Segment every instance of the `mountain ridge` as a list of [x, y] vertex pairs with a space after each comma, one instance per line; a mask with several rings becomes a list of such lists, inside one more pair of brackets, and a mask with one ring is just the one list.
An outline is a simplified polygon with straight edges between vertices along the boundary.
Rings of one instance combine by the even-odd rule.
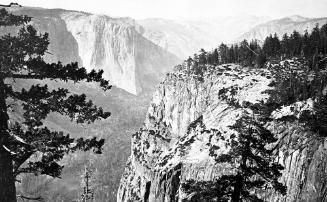
[[273, 35], [275, 32], [279, 38], [281, 38], [283, 34], [287, 33], [289, 36], [294, 30], [303, 34], [306, 29], [309, 33], [316, 25], [317, 24], [319, 24], [320, 28], [323, 24], [327, 23], [327, 17], [313, 18], [309, 18], [301, 16], [296, 16], [295, 19], [291, 16], [287, 16], [282, 18], [273, 20], [268, 22], [257, 25], [251, 29], [234, 40], [234, 42], [237, 42], [242, 40], [245, 39], [249, 41], [254, 40], [258, 40], [262, 42], [263, 42], [265, 38], [271, 34]]
[[227, 43], [249, 29], [253, 26], [261, 22], [265, 22], [268, 18], [253, 16], [249, 16], [244, 18], [236, 17], [229, 18], [229, 17], [222, 18], [204, 19], [197, 20], [193, 19], [183, 19], [175, 20], [171, 19], [153, 18], [138, 20], [136, 21], [145, 28], [143, 35], [154, 43], [171, 52], [178, 56], [180, 58], [184, 59], [200, 50], [202, 48], [209, 50], [218, 46], [222, 42]]

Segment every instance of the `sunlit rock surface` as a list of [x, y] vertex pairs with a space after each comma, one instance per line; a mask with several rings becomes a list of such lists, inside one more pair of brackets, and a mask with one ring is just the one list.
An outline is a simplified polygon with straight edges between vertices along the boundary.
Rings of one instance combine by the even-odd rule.
[[114, 18], [103, 15], [98, 15], [82, 12], [62, 10], [63, 9], [48, 9], [24, 7], [15, 7], [8, 10], [18, 14], [25, 14], [33, 17], [32, 23], [40, 32], [49, 32], [50, 42], [49, 50], [45, 56], [48, 61], [55, 62], [59, 60], [65, 63], [70, 62], [77, 61], [87, 69], [103, 69], [105, 78], [110, 80], [113, 85], [135, 95], [151, 88], [162, 80], [165, 73], [172, 70], [173, 66], [177, 64], [181, 61], [178, 57], [164, 49], [142, 36], [143, 28], [130, 18]]
[[78, 45], [78, 51], [84, 66], [91, 68], [104, 69], [106, 78], [110, 79], [116, 86], [134, 94], [140, 93], [142, 89], [155, 84], [154, 80], [158, 81], [164, 77], [161, 77], [179, 61], [176, 56], [164, 50], [160, 47], [154, 44], [142, 36], [138, 31], [143, 28], [136, 24], [133, 19], [125, 18], [120, 18], [116, 19], [101, 15], [93, 15], [76, 12], [65, 12], [60, 17], [67, 23], [67, 29], [74, 37]]
[[[181, 183], [190, 179], [201, 180], [212, 180], [216, 177], [234, 171], [228, 164], [215, 164], [213, 159], [209, 154], [210, 148], [220, 146], [215, 152], [222, 154], [230, 149], [221, 143], [229, 138], [232, 132], [228, 126], [233, 125], [237, 119], [241, 117], [242, 111], [229, 104], [223, 99], [219, 98], [219, 90], [224, 88], [237, 90], [235, 94], [230, 91], [226, 93], [227, 99], [233, 98], [242, 106], [252, 103], [265, 102], [269, 97], [268, 90], [273, 88], [270, 84], [274, 79], [274, 75], [269, 69], [251, 69], [232, 64], [228, 64], [215, 67], [209, 67], [202, 77], [187, 74], [183, 71], [176, 71], [168, 75], [156, 91], [147, 113], [143, 128], [132, 137], [131, 154], [122, 177], [117, 197], [117, 202], [138, 201], [165, 202], [182, 201], [187, 195], [181, 191]], [[300, 127], [298, 123], [287, 123], [274, 121], [267, 124], [268, 128], [273, 131], [279, 140], [276, 146], [277, 159], [285, 168], [283, 175], [280, 180], [288, 186], [288, 192], [286, 198], [268, 190], [263, 197], [268, 201], [325, 201], [327, 172], [326, 168], [327, 155], [327, 142], [322, 138], [313, 138], [313, 134]], [[272, 115], [275, 118], [297, 113], [302, 110], [309, 109], [312, 105], [312, 99], [301, 103], [296, 103], [292, 106], [285, 106], [279, 111], [274, 111]], [[220, 136], [213, 134], [211, 129], [219, 130]], [[277, 65], [283, 67], [283, 62]]]

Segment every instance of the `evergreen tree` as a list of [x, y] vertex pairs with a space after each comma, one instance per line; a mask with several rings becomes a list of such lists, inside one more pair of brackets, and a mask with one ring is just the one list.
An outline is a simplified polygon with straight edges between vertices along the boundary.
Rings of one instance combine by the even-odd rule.
[[[21, 16], [10, 14], [4, 9], [0, 9], [0, 27], [13, 26], [20, 26], [17, 36], [8, 34], [1, 36], [0, 41], [0, 197], [1, 201], [10, 202], [16, 202], [15, 178], [22, 173], [32, 173], [36, 175], [48, 175], [54, 177], [59, 177], [61, 173], [63, 166], [59, 164], [64, 155], [79, 150], [85, 151], [92, 150], [96, 153], [101, 153], [104, 140], [95, 138], [87, 139], [81, 138], [75, 139], [60, 131], [53, 131], [43, 125], [43, 121], [47, 118], [48, 114], [52, 112], [67, 116], [73, 121], [81, 124], [86, 123], [91, 123], [99, 119], [104, 119], [109, 117], [110, 113], [106, 112], [100, 107], [95, 106], [92, 101], [88, 101], [85, 95], [72, 94], [66, 88], [59, 88], [54, 90], [50, 90], [47, 85], [33, 85], [28, 89], [16, 90], [8, 80], [17, 79], [42, 80], [46, 79], [59, 80], [65, 82], [69, 81], [78, 82], [83, 81], [90, 82], [94, 81], [99, 83], [103, 90], [109, 90], [111, 86], [102, 78], [103, 70], [97, 71], [93, 70], [89, 73], [83, 68], [78, 67], [78, 63], [73, 63], [66, 65], [59, 63], [61, 62], [49, 64], [43, 60], [43, 56], [47, 49], [49, 42], [48, 34], [38, 34], [36, 30], [32, 26], [28, 24], [32, 19], [27, 16]], [[8, 107], [8, 100], [15, 100], [16, 104], [21, 106], [24, 112], [22, 123], [9, 124]], [[29, 159], [33, 155], [38, 155], [36, 159]]]
[[229, 56], [228, 55], [228, 49], [227, 45], [226, 45], [222, 43], [219, 47], [220, 61], [222, 64], [227, 63], [228, 63]]
[[229, 49], [228, 54], [229, 60], [228, 58], [228, 63], [232, 63], [235, 62], [234, 45], [233, 47], [233, 44]]
[[200, 50], [199, 59], [199, 63], [200, 65], [204, 65], [207, 64], [207, 52], [203, 49]]
[[320, 30], [321, 43], [320, 43], [322, 47], [321, 50], [321, 51], [323, 54], [327, 54], [327, 24], [326, 24], [322, 26]]
[[312, 45], [312, 53], [314, 54], [318, 54], [320, 51], [320, 31], [319, 26], [317, 23], [316, 25], [313, 29], [310, 36], [310, 40]]
[[234, 47], [235, 58], [235, 62], [238, 63], [240, 63], [240, 58], [239, 54], [240, 56], [239, 51], [239, 46], [236, 44]]
[[302, 42], [300, 33], [296, 31], [293, 31], [293, 32], [290, 37], [290, 52], [291, 56], [296, 56], [301, 54], [302, 46]]
[[267, 61], [267, 59], [265, 55], [261, 52], [257, 55], [256, 59], [256, 63], [257, 67], [262, 68], [264, 67], [264, 65]]
[[215, 48], [212, 55], [213, 61], [213, 65], [215, 65], [219, 64], [219, 56], [217, 48], [216, 50]]
[[267, 149], [266, 146], [277, 141], [273, 134], [268, 130], [264, 128], [262, 124], [258, 123], [248, 116], [246, 116], [236, 121], [235, 125], [230, 128], [234, 129], [237, 133], [239, 138], [231, 140], [231, 150], [226, 154], [219, 155], [215, 160], [219, 163], [232, 163], [236, 165], [235, 174], [224, 176], [223, 180], [217, 183], [219, 184], [229, 182], [230, 189], [230, 193], [226, 193], [233, 202], [237, 202], [245, 200], [254, 201], [263, 201], [256, 194], [262, 190], [269, 188], [279, 192], [282, 194], [286, 194], [286, 187], [281, 184], [278, 179], [281, 175], [280, 171], [284, 168], [279, 164], [274, 162], [274, 156], [271, 150]]
[[288, 37], [287, 33], [285, 33], [282, 38], [281, 45], [281, 54], [285, 56], [289, 56], [290, 54], [290, 44], [289, 37]]
[[240, 45], [239, 52], [239, 56], [240, 60], [243, 65], [251, 65], [254, 60], [252, 60], [253, 58], [253, 54], [254, 54], [249, 46], [248, 42], [246, 41], [248, 40], [243, 40]]
[[299, 119], [299, 122], [304, 123], [310, 130], [314, 132], [320, 137], [326, 138], [327, 136], [327, 96], [325, 95], [319, 95], [315, 100], [313, 104], [313, 109], [312, 111], [308, 110], [304, 111], [301, 115]]
[[207, 64], [212, 65], [213, 65], [213, 59], [214, 61], [213, 56], [213, 50], [212, 52], [208, 52], [206, 56]]
[[193, 64], [192, 69], [195, 75], [199, 75], [201, 71], [201, 68], [199, 64], [199, 56], [196, 54], [194, 54], [193, 59]]
[[263, 45], [262, 49], [263, 49], [264, 54], [271, 56], [273, 56], [273, 39], [271, 34], [270, 36], [266, 37], [266, 38]]
[[309, 56], [311, 53], [311, 49], [312, 45], [310, 40], [310, 36], [307, 30], [305, 30], [305, 32], [302, 38], [302, 47], [303, 55], [305, 56]]
[[233, 168], [229, 174], [224, 174], [214, 181], [206, 182], [196, 182], [191, 180], [182, 184], [182, 190], [186, 193], [193, 196], [185, 201], [197, 202], [200, 201], [215, 201], [226, 202], [230, 201], [234, 202], [245, 201], [251, 201], [264, 202], [259, 196], [265, 191], [269, 190], [278, 192], [284, 195], [286, 194], [286, 187], [277, 180], [281, 175], [282, 166], [275, 162], [275, 156], [272, 150], [268, 149], [266, 145], [275, 143], [277, 140], [272, 133], [263, 126], [263, 124], [256, 121], [247, 114], [243, 117], [236, 121], [236, 124], [230, 127], [237, 133], [230, 136], [232, 140], [228, 140], [226, 144], [230, 145], [231, 149], [226, 154], [216, 155], [214, 151], [216, 150], [211, 148], [210, 155], [215, 157], [215, 159], [218, 164], [225, 163], [231, 164]]
[[192, 63], [193, 65], [193, 60], [190, 56], [186, 61], [187, 72], [188, 74], [191, 73]]
[[258, 44], [256, 40], [252, 40], [250, 43], [249, 47], [251, 54], [251, 64], [255, 64], [253, 63], [256, 62], [260, 53], [261, 53], [261, 49], [259, 44]]
[[275, 57], [280, 55], [281, 46], [280, 41], [276, 33], [275, 33], [273, 38], [272, 39], [272, 47], [273, 45], [272, 50], [272, 55]]

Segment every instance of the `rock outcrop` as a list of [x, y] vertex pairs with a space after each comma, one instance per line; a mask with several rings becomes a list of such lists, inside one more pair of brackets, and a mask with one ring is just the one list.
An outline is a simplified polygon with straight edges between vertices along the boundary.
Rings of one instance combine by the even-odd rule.
[[[261, 102], [265, 102], [270, 98], [269, 90], [273, 89], [274, 73], [268, 69], [251, 69], [232, 64], [228, 64], [215, 67], [209, 66], [202, 76], [186, 74], [185, 71], [176, 71], [168, 75], [155, 92], [144, 122], [144, 126], [132, 138], [131, 154], [122, 177], [117, 197], [118, 202], [136, 201], [163, 202], [176, 202], [188, 197], [181, 188], [181, 183], [191, 179], [199, 181], [209, 181], [231, 170], [229, 164], [216, 164], [213, 158], [209, 153], [211, 148], [219, 148], [215, 151], [221, 154], [228, 151], [228, 147], [224, 146], [223, 142], [228, 139], [233, 132], [230, 128], [242, 114], [242, 110], [226, 102], [226, 98], [235, 100], [239, 105], [244, 106]], [[278, 157], [276, 160], [285, 167], [280, 181], [285, 183], [288, 187], [287, 196], [282, 196], [269, 190], [264, 194], [265, 201], [283, 201], [287, 202], [304, 201], [326, 201], [327, 188], [326, 184], [327, 174], [327, 141], [323, 138], [318, 138], [311, 132], [304, 129], [298, 122], [278, 122], [277, 118], [293, 114], [312, 107], [312, 99], [296, 103], [291, 106], [284, 106], [271, 114], [274, 120], [266, 125], [279, 139], [275, 150]], [[229, 89], [222, 100], [219, 93], [221, 89]], [[290, 62], [295, 67], [300, 64]], [[278, 66], [283, 67], [284, 63], [282, 62]], [[218, 135], [211, 131], [219, 131]]]

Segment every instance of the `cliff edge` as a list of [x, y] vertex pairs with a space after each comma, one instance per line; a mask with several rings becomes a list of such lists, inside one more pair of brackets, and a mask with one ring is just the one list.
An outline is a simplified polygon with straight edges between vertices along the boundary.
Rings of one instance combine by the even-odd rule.
[[[165, 202], [182, 201], [190, 196], [183, 192], [180, 184], [192, 179], [198, 181], [211, 181], [224, 173], [229, 172], [230, 168], [228, 164], [217, 164], [210, 153], [214, 147], [219, 155], [230, 149], [223, 142], [229, 139], [232, 133], [230, 128], [242, 115], [242, 111], [226, 100], [231, 100], [243, 107], [260, 103], [265, 103], [270, 99], [275, 88], [274, 84], [281, 74], [276, 74], [277, 69], [281, 72], [291, 71], [300, 73], [305, 68], [305, 64], [296, 59], [271, 63], [262, 69], [255, 69], [233, 64], [228, 64], [216, 66], [207, 66], [202, 75], [198, 75], [187, 73], [187, 69], [179, 70], [169, 74], [156, 90], [146, 116], [144, 126], [132, 138], [131, 154], [122, 177], [117, 197], [118, 202], [136, 201]], [[296, 116], [305, 110], [311, 110], [313, 103], [312, 99], [305, 100], [282, 106], [271, 113], [272, 120], [265, 125], [278, 138], [278, 142], [274, 145], [277, 161], [285, 167], [280, 179], [287, 187], [287, 195], [283, 196], [268, 190], [262, 197], [267, 201], [326, 201], [327, 157], [327, 143], [326, 138], [317, 136], [298, 122], [294, 120], [284, 121], [281, 117]], [[217, 135], [211, 131], [217, 131], [222, 135]], [[224, 93], [222, 97], [222, 88]]]

